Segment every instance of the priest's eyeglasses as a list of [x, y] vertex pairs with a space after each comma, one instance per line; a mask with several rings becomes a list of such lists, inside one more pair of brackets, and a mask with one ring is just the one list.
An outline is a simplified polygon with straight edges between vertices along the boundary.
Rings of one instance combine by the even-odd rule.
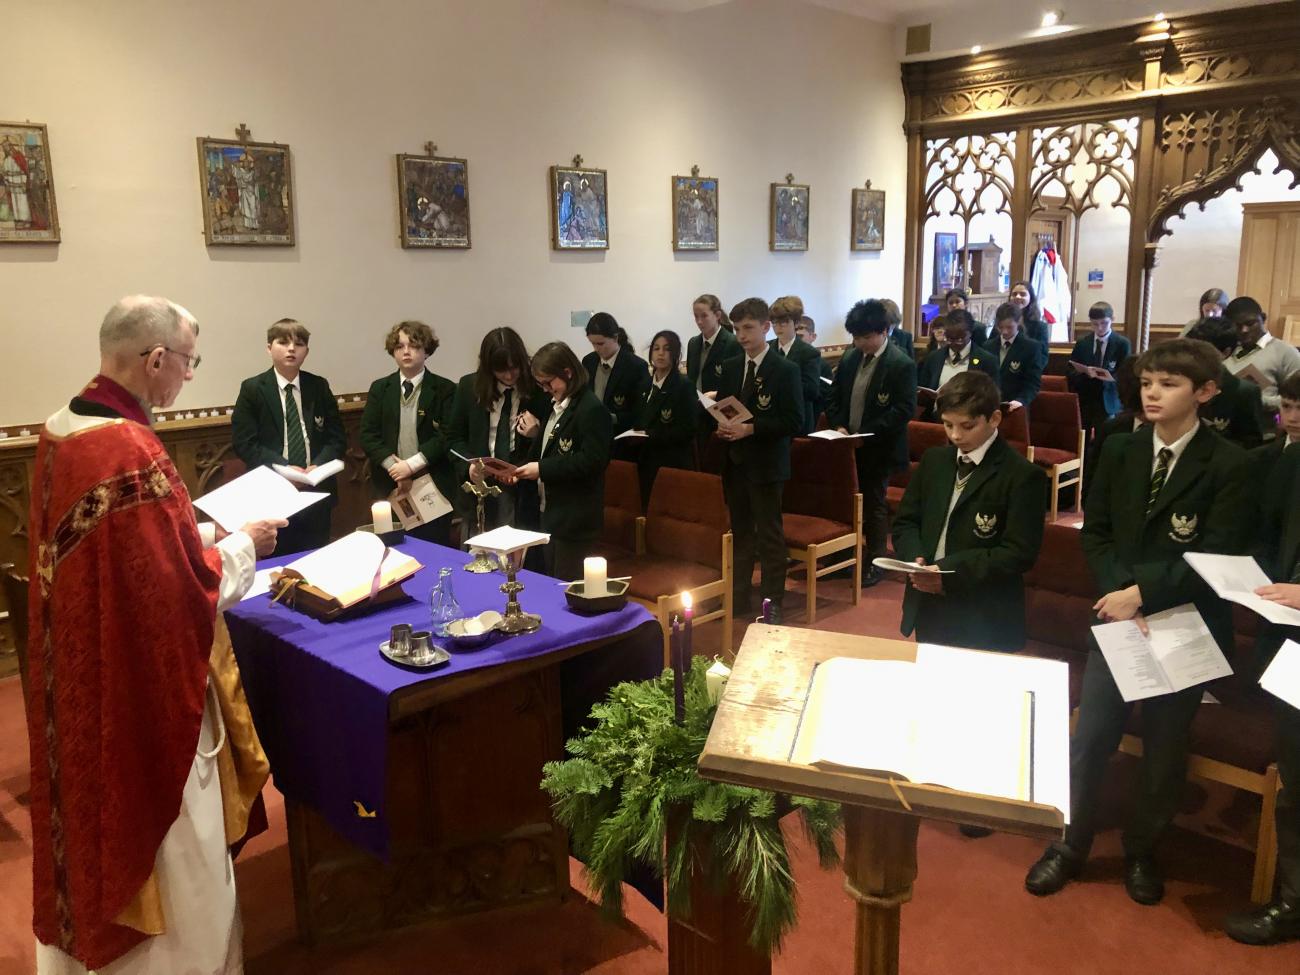
[[166, 352], [176, 355], [181, 356], [186, 359], [187, 370], [192, 371], [196, 371], [200, 366], [202, 359], [201, 355], [192, 355], [163, 346], [155, 346], [140, 353], [141, 358], [147, 356], [160, 347]]

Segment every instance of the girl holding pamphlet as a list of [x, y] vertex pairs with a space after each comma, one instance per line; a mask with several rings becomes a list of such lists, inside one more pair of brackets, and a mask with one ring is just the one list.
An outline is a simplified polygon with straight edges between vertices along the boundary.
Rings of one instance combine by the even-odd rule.
[[545, 552], [548, 575], [569, 580], [581, 578], [584, 559], [603, 531], [604, 475], [610, 456], [613, 420], [588, 383], [587, 372], [567, 343], [551, 342], [539, 349], [532, 359], [531, 370], [536, 383], [552, 400], [551, 412], [545, 423], [528, 414], [520, 423], [520, 434], [533, 440], [529, 461], [516, 469], [515, 479], [539, 482], [541, 530], [551, 536]]

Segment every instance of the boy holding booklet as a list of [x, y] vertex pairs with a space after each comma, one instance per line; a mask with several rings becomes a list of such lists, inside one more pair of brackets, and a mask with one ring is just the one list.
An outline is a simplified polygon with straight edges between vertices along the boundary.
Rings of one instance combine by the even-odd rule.
[[935, 405], [952, 445], [927, 450], [908, 484], [893, 524], [893, 545], [897, 559], [923, 566], [933, 565], [952, 574], [909, 573], [904, 597], [901, 630], [904, 636], [915, 632], [918, 642], [986, 650], [1013, 651], [1023, 648], [1025, 638], [1023, 573], [1032, 567], [1040, 549], [1049, 488], [1045, 471], [1024, 458], [997, 434], [1001, 418], [999, 391], [992, 379], [977, 370], [955, 375], [940, 391]]
[[[1300, 937], [1300, 710], [1279, 698], [1275, 703], [1277, 735], [1277, 764], [1282, 783], [1275, 810], [1278, 855], [1276, 896], [1259, 908], [1227, 917], [1224, 930], [1236, 940], [1251, 944], [1271, 944]], [[1300, 506], [1294, 502], [1300, 489], [1300, 448], [1291, 447], [1277, 452], [1280, 459], [1264, 486], [1265, 501], [1260, 535], [1261, 547], [1255, 556], [1274, 583], [1256, 590], [1256, 595], [1300, 611]], [[1300, 627], [1286, 627], [1264, 622], [1260, 632], [1258, 670], [1262, 672], [1286, 639], [1300, 641]], [[1300, 413], [1297, 383], [1300, 373], [1294, 373], [1280, 385], [1284, 415], [1289, 401], [1293, 413]]]
[[[403, 321], [393, 326], [386, 335], [384, 348], [397, 364], [397, 371], [375, 380], [370, 387], [361, 422], [360, 443], [370, 462], [372, 484], [376, 497], [387, 498], [396, 488], [409, 489], [414, 480], [428, 474], [443, 497], [454, 505], [458, 486], [449, 449], [449, 434], [456, 387], [453, 382], [428, 370], [425, 362], [439, 348], [439, 341], [430, 326], [420, 321]], [[410, 531], [416, 538], [449, 546], [452, 516], [451, 511]]]
[[[285, 465], [309, 474], [314, 468], [345, 457], [346, 436], [334, 396], [325, 378], [301, 370], [309, 354], [309, 329], [293, 319], [280, 319], [267, 330], [267, 348], [273, 367], [242, 382], [231, 420], [232, 447], [236, 455], [249, 468], [265, 465]], [[329, 541], [331, 510], [337, 502], [337, 479], [331, 478], [326, 481], [330, 500], [314, 504], [291, 517], [287, 526], [279, 531], [274, 555], [281, 555], [319, 548]]]
[[[1133, 620], [1145, 634], [1144, 616], [1192, 602], [1221, 648], [1233, 646], [1231, 608], [1204, 583], [1182, 556], [1188, 552], [1240, 554], [1248, 543], [1250, 465], [1246, 453], [1199, 423], [1198, 408], [1216, 395], [1221, 359], [1213, 347], [1201, 341], [1176, 339], [1148, 349], [1137, 362], [1146, 425], [1132, 433], [1117, 433], [1107, 438], [1087, 500], [1081, 543], [1102, 596], [1094, 606], [1099, 622]], [[1117, 748], [1132, 706], [1122, 696], [1093, 637], [1084, 676], [1078, 722], [1071, 743], [1071, 820], [1063, 841], [1052, 844], [1026, 875], [1026, 889], [1039, 896], [1055, 893], [1080, 874], [1093, 841], [1095, 807], [1109, 758]], [[1154, 905], [1163, 898], [1164, 884], [1153, 855], [1158, 840], [1178, 808], [1185, 776], [1188, 731], [1204, 691], [1197, 686], [1144, 700], [1141, 786], [1123, 836], [1126, 891], [1135, 902]]]

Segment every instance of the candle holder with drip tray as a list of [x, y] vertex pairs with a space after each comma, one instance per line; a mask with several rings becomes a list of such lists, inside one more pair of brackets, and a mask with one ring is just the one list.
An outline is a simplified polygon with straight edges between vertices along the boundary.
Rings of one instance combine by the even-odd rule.
[[492, 559], [494, 569], [499, 568], [506, 574], [506, 581], [499, 588], [507, 597], [507, 605], [501, 622], [497, 624], [496, 629], [507, 634], [529, 633], [538, 629], [542, 623], [541, 615], [524, 612], [517, 596], [526, 588], [516, 577], [522, 568], [526, 553], [531, 547], [549, 542], [549, 534], [516, 529], [507, 525], [469, 539], [466, 543], [472, 551], [482, 552]]

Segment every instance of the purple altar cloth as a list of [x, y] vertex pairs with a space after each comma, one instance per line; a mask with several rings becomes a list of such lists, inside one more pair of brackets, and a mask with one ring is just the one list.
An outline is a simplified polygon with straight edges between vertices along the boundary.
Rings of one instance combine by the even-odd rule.
[[[250, 708], [278, 789], [289, 798], [314, 808], [346, 839], [386, 860], [390, 838], [385, 812], [390, 694], [423, 681], [441, 680], [481, 668], [545, 655], [591, 641], [630, 635], [640, 627], [635, 649], [616, 643], [565, 662], [565, 666], [596, 658], [585, 679], [590, 699], [581, 702], [583, 715], [604, 688], [621, 679], [643, 679], [658, 673], [663, 661], [658, 627], [644, 607], [631, 603], [617, 612], [587, 617], [568, 610], [561, 587], [550, 577], [521, 571], [523, 609], [542, 615], [543, 626], [535, 633], [510, 637], [496, 636], [481, 650], [451, 651], [451, 663], [435, 670], [420, 672], [399, 667], [386, 660], [377, 649], [395, 623], [411, 623], [416, 630], [430, 629], [429, 597], [442, 565], [454, 567], [453, 589], [466, 616], [489, 609], [504, 610], [501, 573], [474, 575], [461, 569], [469, 557], [463, 552], [410, 538], [395, 548], [419, 560], [424, 567], [401, 585], [411, 598], [352, 619], [324, 623], [258, 595], [226, 611], [226, 619]], [[288, 564], [299, 555], [267, 560], [259, 568]], [[621, 651], [626, 659], [610, 660], [606, 650]]]

